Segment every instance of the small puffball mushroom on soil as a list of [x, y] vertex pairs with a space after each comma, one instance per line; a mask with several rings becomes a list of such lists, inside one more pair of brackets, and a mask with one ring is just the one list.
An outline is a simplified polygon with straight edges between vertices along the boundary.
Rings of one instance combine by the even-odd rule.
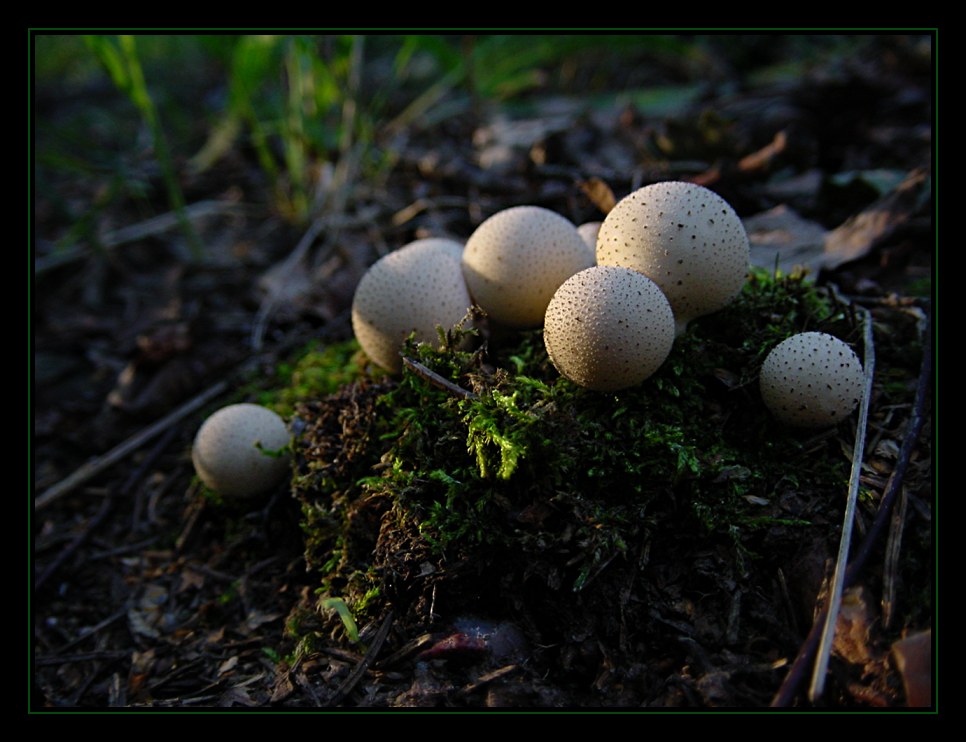
[[864, 375], [860, 361], [849, 345], [837, 338], [822, 332], [805, 332], [787, 338], [770, 351], [761, 368], [759, 384], [763, 401], [775, 418], [789, 425], [810, 428], [827, 427], [836, 424], [852, 413], [862, 396], [864, 384]]
[[414, 241], [382, 257], [369, 268], [358, 284], [352, 304], [352, 324], [355, 335], [363, 350], [376, 364], [393, 373], [398, 373], [402, 368], [401, 351], [405, 338], [414, 332], [418, 342], [436, 342], [438, 325], [449, 330], [463, 319], [472, 303], [464, 281], [461, 265], [463, 246], [456, 241], [442, 238], [427, 238]]
[[272, 410], [255, 404], [241, 403], [223, 407], [207, 418], [197, 432], [192, 449], [192, 460], [198, 477], [211, 489], [226, 497], [250, 497], [266, 492], [283, 480], [288, 470], [289, 463], [287, 454], [272, 455], [290, 443], [290, 435], [282, 418]]
[[743, 224], [730, 205], [721, 197], [705, 187], [685, 182], [670, 181], [648, 185], [633, 192], [617, 203], [603, 221], [597, 238], [596, 259], [599, 265], [618, 265], [638, 270], [657, 283], [669, 300], [676, 318], [676, 333], [680, 336], [691, 319], [722, 309], [736, 297], [745, 282], [749, 266], [750, 246]]
[[576, 274], [559, 286], [547, 308], [544, 330], [544, 339], [550, 359], [561, 374], [577, 384], [598, 391], [613, 391], [637, 385], [653, 374], [668, 357], [674, 341], [674, 318], [668, 301], [655, 283], [639, 272], [618, 266], [594, 266]]
[[493, 321], [508, 327], [519, 328], [538, 327], [543, 321], [547, 305], [557, 288], [572, 275], [594, 264], [594, 255], [571, 222], [555, 212], [536, 206], [517, 206], [495, 213], [479, 225], [467, 241], [463, 257], [463, 271], [471, 296]]

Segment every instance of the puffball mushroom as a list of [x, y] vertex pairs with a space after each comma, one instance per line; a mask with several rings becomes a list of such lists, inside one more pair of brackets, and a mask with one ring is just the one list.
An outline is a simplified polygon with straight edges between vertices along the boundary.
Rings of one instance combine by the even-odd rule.
[[480, 224], [467, 241], [463, 256], [462, 267], [467, 286], [476, 303], [497, 323], [514, 328], [538, 327], [543, 321], [547, 306], [556, 289], [572, 275], [594, 264], [594, 256], [573, 224], [566, 218], [543, 207], [523, 205], [497, 212]]
[[544, 328], [545, 345], [551, 360], [561, 374], [580, 386], [599, 391], [613, 391], [637, 385], [653, 374], [669, 356], [674, 340], [674, 318], [669, 302], [656, 284], [639, 272], [618, 266], [595, 266], [576, 273], [558, 288], [547, 307]]
[[382, 257], [370, 267], [359, 282], [354, 296], [351, 315], [354, 333], [363, 350], [376, 364], [393, 373], [398, 373], [402, 366], [400, 353], [404, 341], [413, 331], [418, 342], [433, 342], [437, 337], [437, 326], [449, 329], [461, 321], [472, 304], [463, 276], [461, 265], [463, 246], [454, 240], [439, 238], [427, 238], [414, 241]]
[[618, 265], [640, 271], [658, 284], [670, 302], [676, 321], [676, 334], [681, 335], [691, 319], [722, 309], [735, 298], [744, 284], [749, 267], [750, 245], [743, 224], [732, 208], [721, 196], [702, 186], [677, 180], [648, 185], [633, 192], [618, 202], [605, 218], [599, 230], [596, 246], [596, 260], [599, 265]]
[[819, 332], [805, 332], [787, 338], [770, 351], [761, 368], [759, 383], [762, 398], [766, 406], [777, 420], [793, 426], [811, 428], [832, 426], [851, 414], [862, 396], [864, 384], [864, 375], [860, 361], [849, 345], [834, 336]]
[[289, 444], [290, 436], [283, 418], [271, 410], [256, 404], [242, 403], [223, 407], [208, 417], [199, 429], [193, 442], [192, 459], [196, 473], [207, 486], [225, 497], [234, 498], [252, 497], [267, 491], [281, 482], [287, 473], [289, 464], [287, 454], [272, 455]]

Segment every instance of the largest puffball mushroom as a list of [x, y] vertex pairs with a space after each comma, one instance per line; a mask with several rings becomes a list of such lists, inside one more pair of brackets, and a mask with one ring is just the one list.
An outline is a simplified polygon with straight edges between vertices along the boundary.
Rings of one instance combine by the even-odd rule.
[[599, 230], [596, 246], [596, 257], [598, 265], [619, 265], [639, 271], [653, 280], [668, 298], [675, 316], [677, 335], [681, 334], [692, 319], [721, 309], [735, 298], [744, 284], [749, 267], [750, 247], [746, 231], [732, 207], [721, 197], [707, 188], [686, 182], [671, 181], [648, 185], [626, 196], [608, 213]]
[[427, 238], [412, 242], [381, 258], [368, 269], [358, 284], [353, 301], [351, 317], [355, 335], [365, 353], [378, 365], [395, 374], [402, 368], [401, 351], [405, 339], [414, 331], [417, 342], [433, 342], [437, 337], [437, 325], [449, 330], [461, 321], [472, 304], [463, 277], [461, 265], [463, 246], [456, 241], [440, 238]]
[[547, 307], [544, 329], [544, 340], [550, 359], [561, 374], [580, 386], [599, 391], [614, 391], [639, 384], [654, 373], [668, 357], [674, 341], [674, 319], [669, 303], [655, 283], [639, 272], [617, 266], [593, 266], [574, 275], [560, 286]]
[[770, 351], [761, 368], [759, 383], [762, 398], [766, 406], [777, 420], [793, 426], [811, 428], [832, 426], [851, 414], [862, 396], [864, 384], [864, 373], [858, 358], [849, 345], [837, 338], [822, 332], [804, 332], [787, 338]]
[[476, 303], [495, 321], [507, 327], [520, 328], [538, 327], [543, 321], [547, 306], [556, 289], [572, 275], [594, 264], [594, 255], [572, 223], [564, 217], [543, 207], [524, 205], [497, 212], [480, 224], [467, 241], [463, 257], [463, 270], [467, 286]]
[[241, 403], [221, 408], [206, 419], [196, 434], [192, 450], [192, 460], [198, 477], [211, 489], [228, 498], [240, 498], [251, 497], [267, 491], [281, 482], [288, 471], [289, 463], [287, 454], [279, 452], [289, 444], [290, 436], [283, 419], [272, 410], [255, 404]]

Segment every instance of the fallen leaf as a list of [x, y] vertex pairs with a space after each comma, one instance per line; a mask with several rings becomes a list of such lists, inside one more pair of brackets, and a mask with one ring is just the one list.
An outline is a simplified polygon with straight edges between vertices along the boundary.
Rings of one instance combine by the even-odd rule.
[[180, 576], [179, 584], [176, 589], [176, 593], [181, 593], [191, 588], [195, 588], [199, 589], [203, 587], [205, 583], [205, 576], [201, 573], [186, 567]]
[[150, 649], [143, 651], [134, 651], [131, 656], [131, 672], [135, 674], [147, 674], [154, 665], [156, 658], [156, 653], [154, 649]]
[[283, 700], [292, 694], [296, 690], [289, 674], [287, 673], [277, 679], [272, 691], [271, 702], [276, 703]]
[[236, 705], [240, 705], [248, 707], [253, 707], [259, 705], [258, 701], [252, 698], [244, 688], [236, 686], [229, 689], [222, 694], [218, 700], [218, 705], [224, 707]]
[[880, 195], [885, 195], [894, 189], [900, 186], [906, 175], [902, 170], [882, 169], [850, 171], [837, 173], [830, 178], [831, 183], [840, 187], [845, 187], [857, 181], [861, 182], [873, 189]]
[[511, 119], [504, 116], [498, 116], [488, 124], [477, 129], [473, 135], [473, 143], [479, 149], [478, 160], [479, 166], [484, 170], [494, 170], [499, 172], [519, 166], [520, 158], [528, 151], [553, 134], [565, 131], [573, 126], [573, 116], [567, 115], [548, 116], [532, 119]]
[[148, 584], [144, 588], [136, 606], [129, 609], [127, 614], [130, 629], [133, 633], [152, 638], [159, 638], [160, 632], [155, 628], [161, 619], [161, 609], [168, 598], [168, 592], [166, 588], [157, 584]]
[[824, 251], [825, 267], [835, 268], [843, 264], [863, 257], [893, 233], [897, 227], [907, 222], [918, 209], [922, 198], [928, 193], [928, 181], [926, 173], [920, 170], [912, 172], [898, 187], [829, 233], [825, 238]]
[[247, 615], [242, 633], [247, 635], [255, 631], [259, 626], [277, 620], [284, 614], [275, 612], [271, 613], [262, 612], [257, 610], [252, 610]]
[[873, 612], [870, 602], [870, 597], [865, 589], [860, 586], [844, 591], [833, 640], [833, 647], [836, 654], [852, 664], [864, 665], [874, 658], [870, 642], [873, 620]]
[[902, 677], [906, 695], [907, 705], [911, 707], [926, 707], [931, 705], [932, 694], [931, 689], [932, 663], [932, 642], [931, 629], [906, 636], [892, 645], [892, 652], [896, 665]]
[[820, 224], [805, 219], [787, 205], [779, 205], [769, 210], [749, 217], [743, 221], [751, 245], [750, 262], [754, 266], [769, 270], [777, 268], [786, 275], [803, 268], [814, 277], [826, 265], [825, 245], [826, 231]]
[[597, 177], [592, 177], [578, 184], [581, 190], [587, 197], [603, 214], [607, 214], [613, 209], [616, 204], [616, 199], [610, 186], [601, 179]]

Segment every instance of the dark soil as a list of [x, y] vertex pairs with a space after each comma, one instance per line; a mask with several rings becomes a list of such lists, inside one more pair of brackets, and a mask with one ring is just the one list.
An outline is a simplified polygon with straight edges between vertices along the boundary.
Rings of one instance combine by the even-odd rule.
[[[919, 376], [930, 347], [934, 250], [931, 38], [892, 35], [816, 40], [813, 47], [785, 37], [766, 37], [732, 49], [721, 39], [704, 47], [717, 76], [655, 58], [647, 80], [608, 70], [610, 89], [705, 80], [699, 95], [659, 112], [596, 91], [578, 79], [572, 91], [545, 90], [512, 107], [456, 99], [445, 118], [422, 117], [379, 135], [376, 145], [393, 154], [393, 166], [373, 180], [358, 176], [314, 225], [292, 225], [273, 211], [254, 154], [240, 147], [183, 183], [207, 256], [191, 261], [177, 228], [151, 228], [141, 201], [119, 198], [90, 212], [103, 242], [56, 253], [72, 209], [98, 204], [104, 185], [59, 171], [34, 196], [35, 249], [32, 300], [32, 487], [36, 503], [30, 515], [31, 710], [238, 707], [269, 710], [329, 708], [754, 708], [781, 705], [804, 709], [931, 709], [935, 569], [932, 372]], [[647, 183], [672, 178], [703, 183], [726, 197], [763, 245], [769, 242], [753, 220], [768, 212], [794, 243], [805, 228], [787, 218], [789, 210], [833, 238], [802, 256], [820, 285], [872, 313], [878, 357], [852, 554], [868, 552], [844, 599], [824, 696], [811, 702], [796, 659], [826, 599], [841, 527], [845, 493], [815, 492], [805, 476], [783, 489], [775, 511], [808, 518], [810, 529], [777, 525], [756, 535], [757, 562], [739, 570], [731, 542], [665, 530], [601, 566], [591, 590], [575, 592], [564, 574], [535, 559], [527, 571], [515, 554], [434, 554], [414, 529], [386, 530], [394, 503], [376, 498], [353, 503], [354, 543], [372, 544], [368, 558], [386, 587], [353, 643], [336, 614], [319, 610], [317, 590], [327, 574], [307, 556], [299, 497], [288, 484], [255, 503], [221, 503], [205, 495], [191, 470], [190, 443], [205, 414], [225, 403], [253, 398], [286, 382], [283, 371], [312, 343], [332, 344], [350, 338], [349, 308], [357, 279], [378, 256], [421, 236], [465, 237], [491, 212], [521, 203], [546, 206], [578, 223], [602, 219], [607, 200]], [[363, 438], [373, 405], [398, 382], [373, 378], [302, 404], [303, 441], [346, 449]], [[90, 92], [35, 90], [36, 124], [55, 130], [82, 109]], [[854, 431], [844, 424], [809, 443], [829, 455], [850, 458]], [[148, 163], [128, 154], [157, 211], [165, 212], [161, 175]], [[550, 515], [535, 504], [519, 517], [542, 526]], [[142, 233], [117, 245], [108, 237], [133, 224]], [[794, 61], [795, 75], [777, 74]], [[49, 143], [39, 135], [35, 156]]]

